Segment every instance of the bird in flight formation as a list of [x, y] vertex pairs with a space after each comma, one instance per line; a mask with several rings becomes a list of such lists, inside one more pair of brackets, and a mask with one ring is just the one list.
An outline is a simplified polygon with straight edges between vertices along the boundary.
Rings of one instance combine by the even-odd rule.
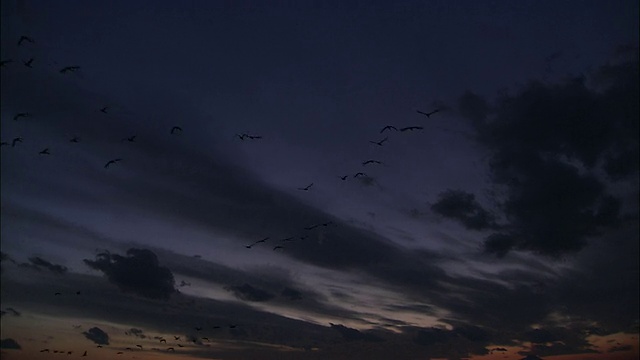
[[179, 131], [180, 133], [184, 130], [182, 128], [178, 126], [174, 126], [171, 130], [170, 134], [174, 134]]
[[417, 113], [424, 115], [428, 118], [430, 118], [430, 116], [441, 111], [441, 109], [436, 109], [432, 111], [427, 113], [419, 110], [417, 110]]
[[417, 130], [421, 130], [424, 128], [420, 126], [408, 126], [410, 127], [405, 127], [400, 129], [401, 132]]
[[64, 74], [70, 72], [74, 72], [80, 69], [80, 66], [69, 66], [62, 68], [60, 71], [61, 74]]
[[237, 137], [241, 140], [243, 140], [247, 138], [250, 139], [260, 139], [263, 137], [261, 136], [251, 135], [244, 133], [242, 134], [236, 134]]
[[279, 249], [284, 249], [284, 247], [282, 246], [275, 246], [273, 249], [273, 251], [275, 251]]
[[15, 147], [16, 143], [20, 142], [21, 143], [23, 142], [23, 138], [21, 137], [17, 137], [12, 140], [12, 147]]
[[363, 167], [364, 165], [373, 164], [381, 164], [383, 163], [377, 160], [369, 160], [362, 162]]
[[102, 108], [99, 110], [103, 113], [107, 114], [107, 111], [109, 107], [106, 106]]
[[398, 129], [394, 126], [388, 125], [384, 127], [383, 127], [381, 131], [379, 132], [382, 133], [387, 130], [393, 130], [398, 131]]
[[108, 169], [111, 164], [115, 164], [123, 159], [120, 158], [116, 158], [118, 159], [114, 159], [107, 162], [104, 167]]
[[264, 238], [253, 243], [254, 244], [246, 245], [245, 247], [250, 249], [251, 248], [259, 243], [265, 243], [269, 238], [270, 237], [265, 237], [267, 238]]
[[47, 148], [43, 149], [43, 150], [39, 152], [39, 154], [44, 155], [50, 155], [49, 149]]
[[383, 143], [388, 140], [388, 137], [385, 137], [385, 138], [377, 142], [375, 141], [368, 141], [371, 143], [379, 146], [383, 146]]
[[312, 183], [303, 188], [298, 188], [298, 190], [307, 191], [315, 184]]
[[28, 59], [29, 60], [23, 62], [23, 64], [27, 67], [32, 68], [32, 63], [33, 65], [34, 58], [32, 58]]
[[30, 117], [31, 115], [30, 113], [26, 112], [24, 113], [20, 113], [16, 114], [13, 118], [13, 120], [17, 120], [24, 117], [25, 118]]
[[22, 35], [19, 40], [18, 42], [18, 46], [21, 46], [23, 42], [35, 43], [35, 42], [32, 38], [28, 36]]

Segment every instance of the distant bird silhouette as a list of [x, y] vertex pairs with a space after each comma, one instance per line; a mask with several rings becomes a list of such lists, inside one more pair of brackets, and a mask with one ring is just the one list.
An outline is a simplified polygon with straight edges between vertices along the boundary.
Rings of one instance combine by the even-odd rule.
[[164, 343], [162, 342], [166, 343], [166, 340], [164, 339], [160, 339], [160, 343]]
[[324, 223], [313, 225], [309, 227], [305, 227], [306, 230], [311, 230], [318, 227], [322, 226], [325, 227], [332, 224], [331, 220], [330, 222]]
[[339, 176], [340, 179], [344, 181], [348, 178], [348, 175], [343, 175], [345, 176]]
[[85, 350], [82, 356], [83, 357], [87, 356], [87, 351]]
[[209, 338], [205, 337], [202, 337], [202, 340], [210, 341]]
[[18, 46], [21, 46], [24, 41], [31, 43], [35, 43], [35, 42], [32, 38], [28, 36], [22, 35], [19, 40], [18, 42]]
[[202, 327], [195, 327], [196, 332], [197, 331], [201, 331], [202, 329]]
[[174, 336], [175, 341], [176, 340], [180, 340], [180, 336]]
[[269, 238], [270, 237], [265, 237], [267, 238], [264, 238], [260, 240], [255, 242], [255, 244], [261, 243], [265, 243]]
[[284, 247], [282, 246], [275, 246], [273, 249], [273, 251], [275, 251], [279, 249], [284, 249]]
[[110, 108], [106, 106], [100, 109], [101, 112], [107, 114], [108, 112], [106, 111]]
[[120, 355], [125, 354], [121, 351], [116, 353], [118, 354], [116, 355]]
[[375, 164], [383, 164], [379, 161], [375, 160], [368, 160], [363, 162], [362, 161], [362, 165]]
[[362, 176], [366, 177], [367, 175], [365, 173], [359, 172], [355, 174], [354, 177], [355, 178], [359, 177], [357, 176]]
[[310, 184], [303, 188], [298, 188], [298, 190], [308, 191], [313, 185], [313, 183]]
[[62, 294], [60, 292], [56, 292], [55, 294], [54, 292], [54, 296], [57, 296]]
[[382, 133], [387, 130], [393, 130], [398, 131], [398, 129], [394, 126], [388, 125], [384, 127], [383, 127], [381, 131], [379, 132]]
[[8, 60], [4, 60], [0, 61], [0, 67], [3, 67], [8, 64], [13, 62], [13, 60], [9, 59]]
[[80, 138], [78, 137], [74, 137], [69, 141], [73, 143], [78, 143], [80, 140]]
[[122, 140], [123, 142], [126, 141], [131, 142], [135, 142], [136, 136], [137, 135], [132, 135], [134, 136], [131, 136]]
[[39, 152], [39, 154], [44, 155], [50, 155], [49, 149], [47, 148], [43, 149], [43, 150]]
[[15, 147], [16, 143], [20, 142], [21, 143], [23, 142], [23, 138], [21, 137], [17, 137], [12, 140], [12, 147]]
[[282, 242], [286, 242], [295, 241], [294, 237], [287, 237], [289, 238], [281, 239]]
[[78, 291], [77, 290], [76, 295], [80, 295], [81, 293], [82, 292]]
[[32, 68], [32, 63], [33, 65], [34, 58], [30, 58], [29, 60], [25, 61], [23, 61], [23, 64], [27, 67]]
[[97, 348], [102, 348], [102, 345], [97, 345]]
[[424, 128], [420, 126], [411, 126], [409, 127], [401, 128], [400, 130], [401, 132], [417, 130], [421, 130]]
[[166, 350], [169, 351], [174, 351], [175, 353], [175, 349], [172, 347], [170, 347]]
[[243, 133], [244, 134], [236, 134], [236, 135], [240, 140], [244, 140], [247, 136], [248, 138], [248, 135]]
[[178, 131], [182, 132], [183, 130], [182, 128], [178, 126], [174, 126], [171, 130], [171, 134], [173, 134], [177, 131]]
[[428, 113], [423, 112], [419, 110], [417, 110], [417, 113], [424, 115], [428, 118], [430, 118], [430, 116], [441, 111], [441, 109], [436, 109]]
[[47, 353], [51, 351], [48, 349], [43, 349], [39, 351], [42, 352], [40, 353], [47, 352]]
[[385, 137], [385, 138], [377, 142], [373, 141], [368, 141], [371, 143], [375, 144], [379, 146], [383, 146], [383, 143], [388, 140], [388, 137]]
[[13, 118], [13, 120], [17, 120], [22, 117], [29, 117], [32, 115], [29, 113], [20, 113], [16, 114]]
[[258, 136], [248, 135], [246, 136], [250, 139], [262, 139], [262, 136]]
[[140, 345], [136, 345], [136, 347], [139, 347], [142, 351], [143, 347]]
[[64, 74], [70, 72], [74, 72], [80, 69], [80, 66], [69, 66], [62, 68], [60, 71], [60, 73]]
[[116, 158], [118, 159], [114, 159], [107, 162], [104, 167], [108, 169], [111, 164], [115, 164], [123, 159], [120, 158]]
[[230, 324], [229, 327], [230, 328], [232, 329], [237, 327], [238, 326], [234, 324]]

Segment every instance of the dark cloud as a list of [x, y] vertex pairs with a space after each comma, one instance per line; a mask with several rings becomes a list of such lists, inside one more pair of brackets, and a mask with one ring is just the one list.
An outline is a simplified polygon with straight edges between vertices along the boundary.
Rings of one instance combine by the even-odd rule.
[[359, 331], [355, 329], [349, 328], [343, 325], [339, 324], [330, 324], [331, 328], [339, 332], [345, 340], [350, 341], [355, 341], [378, 342], [385, 341], [378, 336], [368, 333]]
[[143, 330], [135, 328], [132, 328], [128, 330], [130, 331], [125, 332], [126, 335], [131, 335], [142, 339], [146, 338], [146, 335], [143, 334]]
[[291, 300], [301, 300], [302, 298], [302, 293], [299, 291], [295, 289], [287, 287], [288, 288], [283, 289], [281, 293], [281, 296], [287, 298]]
[[21, 350], [21, 346], [13, 339], [9, 338], [4, 339], [0, 340], [0, 348], [5, 349], [10, 349]]
[[482, 207], [475, 199], [475, 195], [458, 190], [449, 190], [440, 194], [438, 201], [431, 206], [432, 210], [440, 215], [460, 221], [467, 229], [479, 230], [496, 227], [494, 216]]
[[61, 275], [66, 273], [68, 269], [67, 268], [67, 267], [61, 265], [53, 264], [39, 257], [33, 257], [28, 260], [37, 268], [38, 268], [42, 267], [56, 274], [60, 274]]
[[264, 290], [256, 288], [246, 283], [240, 286], [226, 286], [225, 290], [232, 292], [237, 298], [242, 300], [256, 302], [262, 302], [267, 301], [272, 299], [276, 296]]
[[[504, 190], [497, 200], [508, 222], [503, 230], [486, 238], [485, 247], [487, 251], [502, 256], [512, 250], [525, 250], [552, 256], [574, 253], [584, 248], [588, 239], [600, 235], [605, 228], [617, 225], [622, 209], [621, 200], [608, 193], [606, 181], [598, 174], [603, 171], [614, 181], [626, 180], [638, 172], [638, 55], [631, 60], [604, 66], [591, 77], [599, 80], [597, 90], [589, 86], [585, 77], [578, 77], [556, 84], [531, 83], [525, 86], [515, 95], [503, 95], [491, 107], [479, 96], [469, 92], [461, 97], [458, 106], [460, 113], [471, 121], [476, 131], [476, 140], [490, 151], [491, 179], [496, 186]], [[468, 202], [451, 209], [452, 217], [463, 218], [465, 206], [474, 209]]]
[[156, 299], [168, 299], [171, 294], [175, 293], [173, 273], [167, 268], [160, 266], [156, 255], [150, 250], [133, 248], [128, 250], [126, 257], [117, 254], [103, 253], [97, 255], [95, 261], [85, 259], [84, 262], [92, 268], [103, 272], [111, 282], [118, 286], [121, 290], [137, 294], [146, 297]]
[[99, 345], [109, 345], [109, 338], [108, 334], [99, 328], [98, 327], [94, 327], [83, 333], [84, 336], [88, 339]]

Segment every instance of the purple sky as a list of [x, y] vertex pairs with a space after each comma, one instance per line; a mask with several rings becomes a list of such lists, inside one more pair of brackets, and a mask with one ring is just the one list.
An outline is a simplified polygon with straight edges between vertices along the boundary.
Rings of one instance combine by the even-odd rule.
[[[600, 359], [638, 355], [638, 1], [416, 1], [318, 2], [188, 1], [110, 2], [1, 0], [1, 141], [2, 355], [10, 359], [44, 358], [55, 349], [107, 359], [130, 346], [139, 358], [310, 359], [550, 358], [570, 354]], [[439, 111], [427, 118], [418, 112]]]

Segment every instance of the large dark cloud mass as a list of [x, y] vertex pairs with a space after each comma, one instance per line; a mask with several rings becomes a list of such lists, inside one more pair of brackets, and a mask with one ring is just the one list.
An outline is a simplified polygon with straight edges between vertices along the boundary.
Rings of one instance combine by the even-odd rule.
[[[492, 105], [481, 96], [468, 92], [459, 99], [459, 112], [471, 121], [477, 133], [477, 141], [490, 151], [491, 179], [499, 190], [498, 201], [507, 223], [504, 229], [487, 237], [484, 249], [501, 256], [512, 250], [524, 250], [552, 256], [557, 256], [582, 250], [589, 238], [601, 234], [603, 228], [617, 225], [624, 205], [622, 199], [614, 197], [610, 189], [638, 174], [638, 59], [636, 50], [635, 56], [603, 67], [589, 78], [581, 76], [556, 84], [534, 82], [524, 86], [516, 95], [503, 95]], [[456, 218], [469, 227], [470, 214], [480, 211], [469, 196], [450, 192], [433, 209], [446, 216]]]
[[94, 327], [83, 333], [84, 336], [88, 339], [99, 345], [109, 345], [109, 338], [108, 334], [99, 328], [98, 327]]
[[468, 229], [479, 230], [495, 227], [495, 220], [492, 214], [486, 210], [478, 203], [473, 194], [458, 190], [449, 190], [440, 194], [439, 200], [430, 208], [437, 213], [446, 217], [458, 220]]
[[124, 291], [134, 293], [146, 297], [156, 299], [167, 299], [171, 294], [175, 292], [174, 283], [174, 278], [172, 272], [167, 268], [160, 266], [156, 255], [148, 249], [128, 249], [126, 257], [116, 254], [104, 253], [98, 254], [95, 261], [85, 259], [84, 262], [92, 268], [104, 272], [110, 282], [115, 284]]

